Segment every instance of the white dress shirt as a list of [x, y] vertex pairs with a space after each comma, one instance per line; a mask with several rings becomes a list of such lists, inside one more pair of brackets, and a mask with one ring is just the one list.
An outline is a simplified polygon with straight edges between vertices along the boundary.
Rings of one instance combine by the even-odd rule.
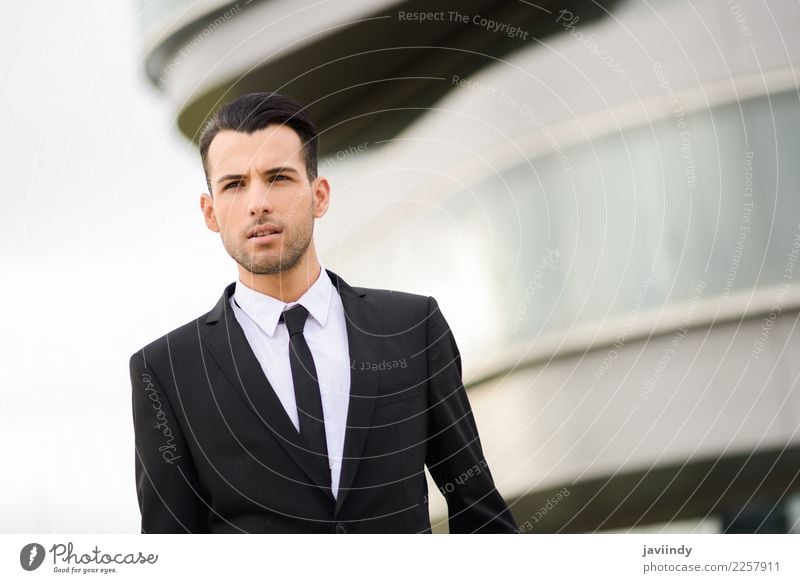
[[304, 336], [312, 355], [319, 380], [333, 496], [337, 496], [341, 470], [350, 388], [350, 360], [344, 310], [341, 299], [322, 265], [317, 281], [295, 302], [285, 303], [273, 297], [254, 291], [238, 280], [230, 301], [234, 314], [266, 376], [295, 427], [299, 431], [299, 423], [289, 356], [289, 335], [285, 324], [279, 321], [281, 312], [299, 303], [309, 311], [304, 330]]

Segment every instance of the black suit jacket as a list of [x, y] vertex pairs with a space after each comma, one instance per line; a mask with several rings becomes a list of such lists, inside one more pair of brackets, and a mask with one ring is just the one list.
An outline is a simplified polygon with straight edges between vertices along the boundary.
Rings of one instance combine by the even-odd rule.
[[133, 354], [130, 360], [136, 452], [135, 471], [142, 532], [221, 532], [401, 533], [430, 532], [425, 464], [447, 501], [450, 532], [512, 532], [517, 530], [509, 509], [496, 489], [482, 451], [474, 419], [463, 384], [460, 357], [454, 338], [434, 298], [400, 292], [351, 287], [335, 274], [326, 270], [343, 301], [351, 363], [351, 381], [348, 416], [338, 500], [322, 486], [323, 476], [265, 376], [228, 302], [236, 286], [230, 283], [212, 311], [158, 339]]

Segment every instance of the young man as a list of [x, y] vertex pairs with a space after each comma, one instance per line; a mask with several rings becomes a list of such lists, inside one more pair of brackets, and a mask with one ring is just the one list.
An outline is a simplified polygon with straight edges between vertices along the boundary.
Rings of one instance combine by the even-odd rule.
[[199, 143], [209, 191], [199, 201], [207, 227], [220, 234], [224, 247], [238, 265], [238, 281], [229, 284], [211, 311], [143, 347], [130, 358], [136, 450], [136, 482], [143, 532], [288, 532], [331, 533], [430, 532], [425, 465], [447, 500], [450, 532], [515, 532], [513, 517], [496, 488], [486, 463], [462, 379], [460, 356], [453, 336], [434, 298], [393, 291], [350, 287], [342, 278], [320, 265], [313, 241], [314, 221], [325, 214], [331, 199], [329, 182], [317, 173], [317, 131], [301, 104], [276, 93], [254, 93], [223, 106], [205, 128]]

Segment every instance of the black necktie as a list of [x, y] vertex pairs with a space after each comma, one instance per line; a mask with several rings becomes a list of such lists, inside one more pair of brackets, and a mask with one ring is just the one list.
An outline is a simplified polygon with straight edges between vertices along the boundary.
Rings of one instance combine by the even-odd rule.
[[308, 312], [302, 305], [298, 304], [281, 313], [281, 318], [286, 324], [290, 337], [289, 346], [291, 370], [292, 374], [301, 435], [311, 452], [315, 454], [324, 470], [323, 474], [327, 479], [327, 487], [331, 485], [331, 478], [327, 452], [327, 446], [320, 390], [313, 358], [303, 334]]

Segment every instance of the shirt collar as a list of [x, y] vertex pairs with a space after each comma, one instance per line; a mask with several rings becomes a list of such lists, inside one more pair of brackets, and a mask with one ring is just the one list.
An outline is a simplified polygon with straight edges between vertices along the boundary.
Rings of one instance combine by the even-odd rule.
[[295, 302], [283, 302], [271, 296], [256, 291], [248, 287], [239, 280], [236, 281], [235, 290], [233, 295], [235, 303], [267, 334], [273, 338], [281, 314], [286, 308], [299, 304], [306, 308], [311, 316], [323, 327], [325, 327], [328, 317], [333, 284], [327, 274], [325, 267], [321, 265], [320, 273], [317, 279], [305, 293]]

